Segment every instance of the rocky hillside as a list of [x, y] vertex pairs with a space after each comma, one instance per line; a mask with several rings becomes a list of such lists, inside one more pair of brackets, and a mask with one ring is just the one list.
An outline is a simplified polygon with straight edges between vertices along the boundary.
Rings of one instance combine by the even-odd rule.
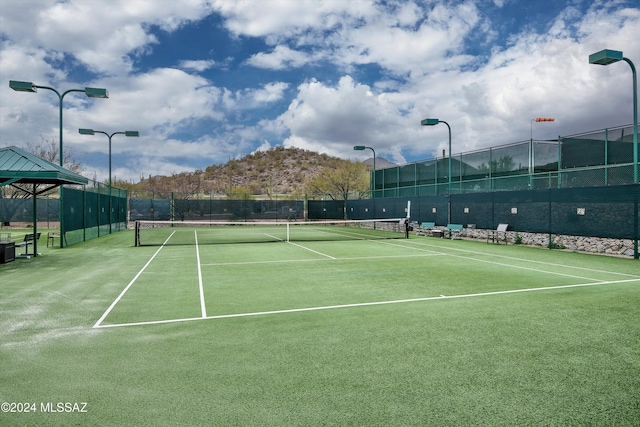
[[[299, 197], [304, 194], [304, 185], [307, 180], [318, 177], [327, 168], [334, 169], [342, 163], [351, 161], [297, 148], [286, 148], [279, 146], [266, 151], [257, 152], [239, 159], [231, 160], [224, 164], [208, 166], [204, 171], [176, 174], [169, 177], [165, 176], [150, 177], [133, 186], [130, 190], [145, 191], [175, 191], [187, 194], [200, 194], [223, 195], [233, 192], [239, 192], [262, 195], [286, 194]], [[389, 164], [385, 159], [376, 159], [376, 167], [379, 168]], [[372, 166], [372, 158], [364, 162]]]
[[232, 160], [223, 165], [214, 165], [206, 168], [203, 179], [206, 186], [210, 187], [211, 191], [222, 194], [227, 192], [229, 188], [241, 188], [249, 191], [253, 194], [293, 194], [304, 191], [304, 183], [309, 179], [317, 177], [327, 168], [335, 168], [341, 163], [350, 161], [298, 148], [286, 148], [279, 146], [266, 151], [257, 152], [237, 160]]

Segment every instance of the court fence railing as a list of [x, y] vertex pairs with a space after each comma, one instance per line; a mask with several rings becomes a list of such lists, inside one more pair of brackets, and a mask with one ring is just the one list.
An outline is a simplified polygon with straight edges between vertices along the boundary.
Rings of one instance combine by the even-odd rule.
[[500, 223], [509, 224], [509, 231], [553, 235], [563, 235], [632, 240], [634, 244], [636, 255], [639, 230], [638, 200], [640, 193], [640, 184], [629, 184], [592, 187], [577, 187], [507, 191], [482, 192], [436, 195], [420, 195], [350, 200], [202, 200], [130, 199], [130, 220], [260, 221], [265, 220], [285, 221], [290, 220], [337, 220], [346, 219], [359, 220], [409, 217], [413, 222], [432, 222], [439, 226], [458, 224], [479, 229], [495, 230]]
[[[128, 194], [126, 190], [106, 185], [90, 179], [88, 185], [64, 185], [49, 192], [43, 197], [38, 197], [36, 217], [38, 228], [59, 229], [63, 237], [60, 244], [64, 246], [71, 245], [116, 232], [127, 228], [128, 204]], [[30, 226], [33, 222], [33, 200], [29, 198], [5, 198], [0, 198], [0, 224], [4, 227], [10, 227], [17, 223], [23, 226]]]
[[449, 157], [445, 156], [375, 170], [373, 198], [430, 195], [439, 195], [497, 191], [507, 191], [624, 185], [634, 183], [633, 128], [630, 124], [623, 126], [568, 136], [559, 136], [557, 140], [527, 140], [479, 150], [451, 155], [451, 177], [449, 177]]

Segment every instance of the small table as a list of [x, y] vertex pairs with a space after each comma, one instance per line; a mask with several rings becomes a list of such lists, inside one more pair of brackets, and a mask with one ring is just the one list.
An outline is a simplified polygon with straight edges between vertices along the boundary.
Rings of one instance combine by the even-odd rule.
[[444, 231], [442, 230], [436, 229], [432, 229], [431, 232], [431, 236], [434, 237], [443, 238], [444, 236]]

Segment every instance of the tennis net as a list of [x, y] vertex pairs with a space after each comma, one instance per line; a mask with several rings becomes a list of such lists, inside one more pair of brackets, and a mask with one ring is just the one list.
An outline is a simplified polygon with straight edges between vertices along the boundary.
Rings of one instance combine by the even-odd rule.
[[352, 240], [388, 239], [404, 237], [404, 229], [399, 223], [400, 219], [377, 219], [373, 220], [314, 221], [304, 222], [208, 222], [186, 221], [136, 221], [135, 230], [135, 246], [222, 244], [229, 243], [245, 243], [311, 241]]

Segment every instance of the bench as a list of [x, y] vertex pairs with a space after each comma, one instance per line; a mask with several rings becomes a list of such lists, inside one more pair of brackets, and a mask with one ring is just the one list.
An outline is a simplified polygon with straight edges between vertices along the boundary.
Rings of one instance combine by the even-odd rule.
[[58, 232], [48, 232], [47, 235], [47, 247], [49, 247], [49, 244], [50, 242], [52, 246], [54, 246], [56, 237], [57, 238], [60, 239], [60, 233]]
[[417, 235], [422, 235], [426, 236], [430, 234], [431, 230], [435, 227], [435, 222], [422, 222], [420, 225], [415, 228], [416, 234]]
[[30, 244], [34, 244], [34, 242], [39, 240], [42, 233], [38, 232], [34, 237], [34, 233], [30, 233], [25, 235], [23, 241], [15, 243], [15, 247], [20, 247], [24, 246], [26, 251], [18, 256], [22, 257], [26, 257], [27, 259], [31, 257], [29, 256], [35, 254], [28, 254], [29, 250], [28, 249]]
[[449, 238], [454, 239], [454, 236], [459, 236], [463, 228], [463, 224], [447, 224], [447, 225], [444, 231], [445, 231], [445, 236], [447, 232], [449, 234]]
[[506, 233], [508, 228], [508, 224], [500, 223], [496, 229], [497, 230], [489, 230], [487, 237], [487, 244], [491, 238], [491, 241], [499, 244], [500, 240], [503, 240], [507, 245], [507, 237]]

